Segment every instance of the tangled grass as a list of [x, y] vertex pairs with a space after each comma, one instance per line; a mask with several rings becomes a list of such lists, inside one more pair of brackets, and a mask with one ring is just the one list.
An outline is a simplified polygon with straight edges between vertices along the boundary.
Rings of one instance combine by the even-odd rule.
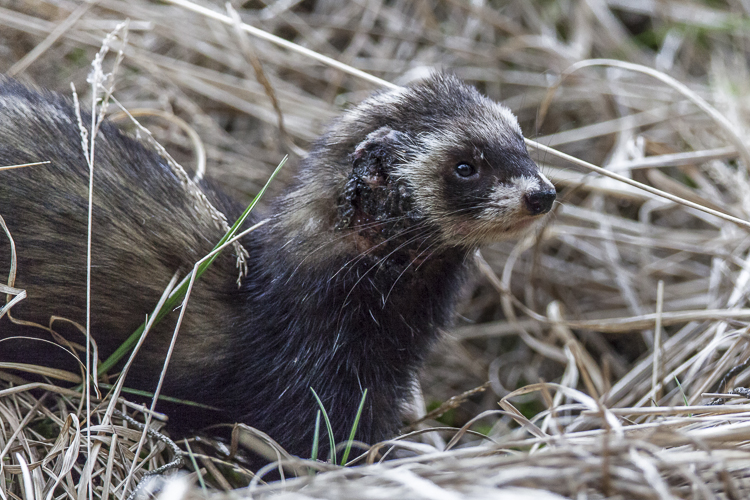
[[[241, 496], [251, 498], [655, 498], [735, 499], [750, 493], [750, 407], [747, 403], [750, 248], [746, 221], [750, 219], [750, 160], [747, 137], [750, 88], [747, 29], [750, 7], [743, 1], [514, 0], [465, 2], [460, 0], [379, 1], [289, 0], [198, 7], [186, 1], [104, 0], [93, 2], [31, 0], [0, 5], [0, 64], [5, 73], [65, 92], [72, 80], [81, 91], [104, 36], [127, 17], [129, 34], [114, 94], [182, 164], [215, 178], [240, 198], [257, 193], [284, 153], [297, 160], [330, 119], [386, 82], [402, 84], [432, 68], [451, 70], [515, 111], [527, 136], [543, 146], [529, 151], [558, 188], [560, 200], [544, 229], [520, 241], [504, 242], [482, 251], [476, 283], [461, 308], [459, 322], [427, 364], [404, 437], [380, 447], [400, 458], [379, 463], [373, 452], [356, 458], [354, 467], [295, 463], [301, 477], [268, 484], [243, 466], [242, 451], [264, 437], [238, 427], [230, 444], [201, 435], [181, 442], [186, 474], [160, 488], [165, 498]], [[93, 404], [89, 419], [74, 391], [34, 384], [3, 371], [0, 400], [0, 494], [1, 498], [85, 498], [89, 488], [93, 498], [127, 498], [147, 470], [157, 470], [173, 460], [174, 452], [161, 432], [146, 434], [123, 415], [146, 411], [119, 399], [119, 414]], [[604, 168], [629, 182], [599, 175], [555, 151]], [[306, 50], [283, 48], [255, 29], [290, 40]], [[332, 68], [323, 55], [343, 64]]]

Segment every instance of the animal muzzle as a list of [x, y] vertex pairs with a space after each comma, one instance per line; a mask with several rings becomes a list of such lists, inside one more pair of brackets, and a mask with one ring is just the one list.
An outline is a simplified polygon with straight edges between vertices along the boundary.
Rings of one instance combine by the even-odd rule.
[[524, 203], [526, 208], [531, 215], [540, 215], [550, 211], [556, 198], [556, 190], [553, 188], [546, 188], [540, 190], [527, 192], [524, 196]]

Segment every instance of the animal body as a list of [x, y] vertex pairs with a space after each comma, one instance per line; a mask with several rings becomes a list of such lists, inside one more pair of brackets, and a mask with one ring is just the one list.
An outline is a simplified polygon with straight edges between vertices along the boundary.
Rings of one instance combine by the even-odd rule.
[[[337, 443], [347, 438], [365, 388], [368, 392], [356, 439], [372, 443], [395, 436], [401, 423], [401, 413], [420, 365], [442, 329], [451, 324], [454, 308], [468, 274], [471, 254], [481, 245], [516, 236], [551, 208], [556, 191], [529, 157], [517, 122], [512, 113], [452, 76], [439, 74], [405, 88], [376, 94], [342, 115], [314, 145], [288, 189], [270, 205], [269, 222], [243, 240], [249, 270], [238, 288], [234, 254], [228, 249], [198, 281], [186, 311], [162, 393], [216, 407], [222, 411], [183, 409], [170, 414], [177, 424], [190, 427], [210, 422], [244, 422], [266, 432], [292, 453], [309, 457], [318, 406], [309, 388], [314, 388], [329, 413]], [[160, 155], [105, 122], [95, 143], [91, 330], [103, 360], [145, 320], [175, 272], [185, 273], [224, 236]], [[0, 84], [0, 165], [45, 161], [49, 164], [0, 172], [0, 211], [15, 242], [18, 266], [15, 287], [27, 290], [28, 297], [11, 310], [14, 318], [47, 325], [53, 315], [85, 324], [86, 248], [88, 173], [74, 109], [68, 98], [5, 81]], [[174, 312], [152, 330], [127, 377], [126, 386], [154, 391], [177, 316]], [[71, 367], [71, 356], [60, 348], [33, 340], [15, 338], [0, 342], [0, 359]], [[14, 323], [6, 316], [0, 320], [0, 337], [52, 338], [36, 327]], [[233, 222], [243, 209], [204, 181], [201, 186], [208, 199]], [[85, 343], [80, 331], [66, 322], [55, 322], [54, 329], [74, 343]], [[7, 238], [0, 238], [0, 272], [8, 276], [11, 251]]]

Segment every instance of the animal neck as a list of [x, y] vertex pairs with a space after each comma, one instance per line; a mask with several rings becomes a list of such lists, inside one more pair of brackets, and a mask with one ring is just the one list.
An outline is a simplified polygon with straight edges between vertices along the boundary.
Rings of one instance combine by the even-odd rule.
[[300, 328], [297, 324], [290, 325], [288, 334], [298, 336], [298, 346], [310, 342], [337, 352], [345, 344], [347, 355], [359, 354], [370, 358], [377, 354], [409, 365], [420, 362], [438, 329], [449, 323], [466, 274], [466, 250], [452, 247], [435, 249], [421, 248], [406, 237], [379, 243], [362, 253], [350, 239], [364, 237], [357, 230], [349, 230], [349, 236], [332, 232], [330, 247], [323, 245], [304, 257], [291, 239], [269, 247], [275, 250], [266, 253], [263, 264], [256, 266], [262, 275], [247, 281], [253, 289], [254, 300], [273, 302], [300, 317], [300, 322], [308, 324], [310, 328]]
[[[256, 310], [244, 328], [243, 352], [253, 353], [238, 360], [238, 366], [247, 365], [245, 372], [264, 375], [254, 380], [244, 380], [247, 390], [267, 395], [270, 406], [264, 409], [246, 408], [245, 413], [276, 411], [283, 415], [294, 414], [299, 421], [292, 428], [312, 431], [318, 406], [310, 390], [311, 386], [319, 395], [329, 413], [337, 415], [333, 430], [338, 441], [346, 438], [364, 389], [368, 389], [368, 399], [358, 438], [370, 442], [386, 439], [396, 432], [401, 407], [409, 396], [416, 372], [443, 327], [449, 324], [466, 272], [465, 251], [449, 249], [431, 255], [422, 262], [406, 264], [392, 257], [376, 258], [349, 253], [321, 258], [317, 254], [308, 261], [299, 258], [298, 249], [287, 242], [262, 255], [256, 265], [257, 275], [247, 280], [243, 292]], [[289, 401], [298, 402], [295, 409], [273, 407]], [[263, 430], [273, 436], [284, 432], [272, 426]], [[367, 418], [376, 414], [389, 414], [390, 418]], [[256, 331], [265, 331], [260, 344]], [[267, 370], [258, 370], [258, 363], [263, 363]], [[306, 450], [289, 450], [295, 454]]]

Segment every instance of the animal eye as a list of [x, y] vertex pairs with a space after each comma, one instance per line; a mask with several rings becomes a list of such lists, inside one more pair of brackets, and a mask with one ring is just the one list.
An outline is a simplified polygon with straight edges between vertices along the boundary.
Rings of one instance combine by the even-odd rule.
[[455, 168], [456, 173], [459, 177], [466, 178], [473, 176], [477, 172], [476, 168], [472, 165], [467, 163], [459, 163]]

